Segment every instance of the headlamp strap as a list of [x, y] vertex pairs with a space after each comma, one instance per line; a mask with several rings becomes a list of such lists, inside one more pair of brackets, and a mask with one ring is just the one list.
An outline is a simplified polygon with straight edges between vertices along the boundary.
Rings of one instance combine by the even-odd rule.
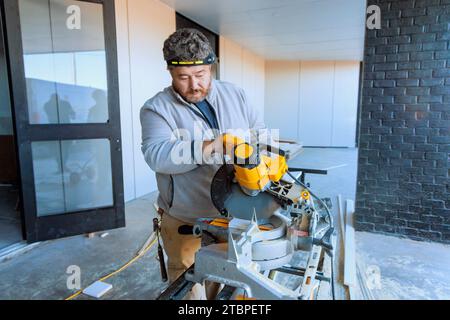
[[209, 65], [214, 63], [215, 61], [215, 55], [212, 53], [211, 53], [204, 59], [197, 60], [193, 61], [180, 61], [175, 59], [167, 61], [168, 66], [185, 66], [204, 65]]

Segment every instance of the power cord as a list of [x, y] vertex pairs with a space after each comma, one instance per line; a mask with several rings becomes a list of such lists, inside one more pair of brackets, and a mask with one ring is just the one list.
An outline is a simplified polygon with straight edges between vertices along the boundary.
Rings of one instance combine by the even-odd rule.
[[[333, 218], [329, 209], [325, 202], [311, 191], [310, 188], [296, 178], [291, 172], [287, 171], [287, 174], [298, 184], [305, 188], [314, 198], [318, 200], [325, 209], [330, 222], [330, 225], [327, 231], [331, 229], [333, 226]], [[331, 263], [331, 279], [332, 299], [335, 300], [336, 298], [335, 294], [334, 275], [334, 257], [331, 251], [332, 250], [325, 250], [325, 251], [328, 255], [330, 257]]]

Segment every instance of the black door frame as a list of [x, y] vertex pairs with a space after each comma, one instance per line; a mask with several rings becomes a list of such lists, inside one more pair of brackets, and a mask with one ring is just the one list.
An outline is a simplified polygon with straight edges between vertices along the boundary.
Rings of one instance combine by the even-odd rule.
[[[109, 121], [104, 124], [61, 124], [37, 125], [29, 123], [26, 82], [25, 75], [18, 0], [3, 0], [1, 4], [4, 15], [5, 39], [9, 67], [11, 98], [11, 102], [16, 131], [16, 142], [21, 181], [21, 191], [23, 218], [26, 239], [29, 243], [110, 229], [125, 227], [121, 135], [117, 53], [115, 11], [114, 1], [106, 0], [76, 0], [78, 1], [103, 4], [104, 33], [107, 70], [108, 100]], [[31, 142], [40, 141], [49, 141], [95, 139], [106, 138], [110, 140], [113, 193], [113, 206], [109, 207], [42, 217], [37, 217], [36, 196], [35, 192]]]
[[[0, 88], [0, 90], [5, 89], [6, 91], [7, 101], [0, 101], [0, 103], [4, 103], [9, 105], [10, 111], [12, 116], [11, 120], [13, 129], [13, 136], [16, 137], [16, 132], [13, 113], [11, 94], [10, 85], [10, 77], [8, 65], [7, 44], [5, 40], [5, 35], [4, 14], [2, 6], [0, 5], [0, 69], [1, 77], [4, 79], [5, 83], [1, 83], [0, 86], [4, 86], [4, 88]], [[19, 206], [20, 212], [20, 216], [22, 240], [26, 238], [23, 213], [21, 206]], [[18, 186], [20, 186], [20, 169], [17, 165], [16, 171], [17, 181]], [[14, 155], [16, 163], [18, 163], [17, 154], [17, 144], [15, 140], [14, 147]], [[19, 205], [21, 203], [21, 196], [19, 191], [20, 200]], [[2, 5], [3, 0], [0, 0], [0, 4]]]

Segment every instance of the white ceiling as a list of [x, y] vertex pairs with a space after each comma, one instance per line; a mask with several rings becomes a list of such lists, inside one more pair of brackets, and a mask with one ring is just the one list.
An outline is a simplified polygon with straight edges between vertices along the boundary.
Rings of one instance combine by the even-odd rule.
[[236, 42], [255, 53], [267, 59], [278, 60], [363, 60], [366, 0], [161, 0], [177, 11], [207, 28]]

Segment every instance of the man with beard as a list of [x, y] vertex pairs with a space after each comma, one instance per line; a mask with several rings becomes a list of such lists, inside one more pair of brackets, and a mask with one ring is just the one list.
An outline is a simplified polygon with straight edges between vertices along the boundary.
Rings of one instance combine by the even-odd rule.
[[[249, 105], [243, 90], [230, 83], [214, 80], [211, 74], [211, 66], [216, 62], [216, 57], [207, 38], [199, 30], [186, 28], [177, 30], [164, 43], [163, 52], [172, 80], [172, 85], [148, 100], [141, 109], [142, 141], [142, 151], [146, 161], [152, 170], [156, 172], [159, 195], [158, 200], [159, 212], [162, 216], [161, 225], [161, 234], [165, 251], [168, 257], [168, 274], [170, 283], [175, 280], [194, 263], [195, 252], [201, 247], [200, 238], [190, 235], [179, 234], [178, 227], [185, 225], [194, 225], [197, 218], [218, 217], [219, 213], [212, 203], [210, 192], [212, 180], [221, 164], [207, 164], [203, 160], [216, 153], [221, 153], [223, 149], [223, 134], [232, 130], [258, 130], [265, 127], [260, 113]], [[197, 285], [191, 292], [190, 299], [199, 299], [204, 298], [202, 287]], [[206, 284], [208, 298], [213, 298], [216, 291], [211, 284]], [[183, 153], [183, 160], [188, 153], [187, 161], [179, 161], [178, 156]]]

